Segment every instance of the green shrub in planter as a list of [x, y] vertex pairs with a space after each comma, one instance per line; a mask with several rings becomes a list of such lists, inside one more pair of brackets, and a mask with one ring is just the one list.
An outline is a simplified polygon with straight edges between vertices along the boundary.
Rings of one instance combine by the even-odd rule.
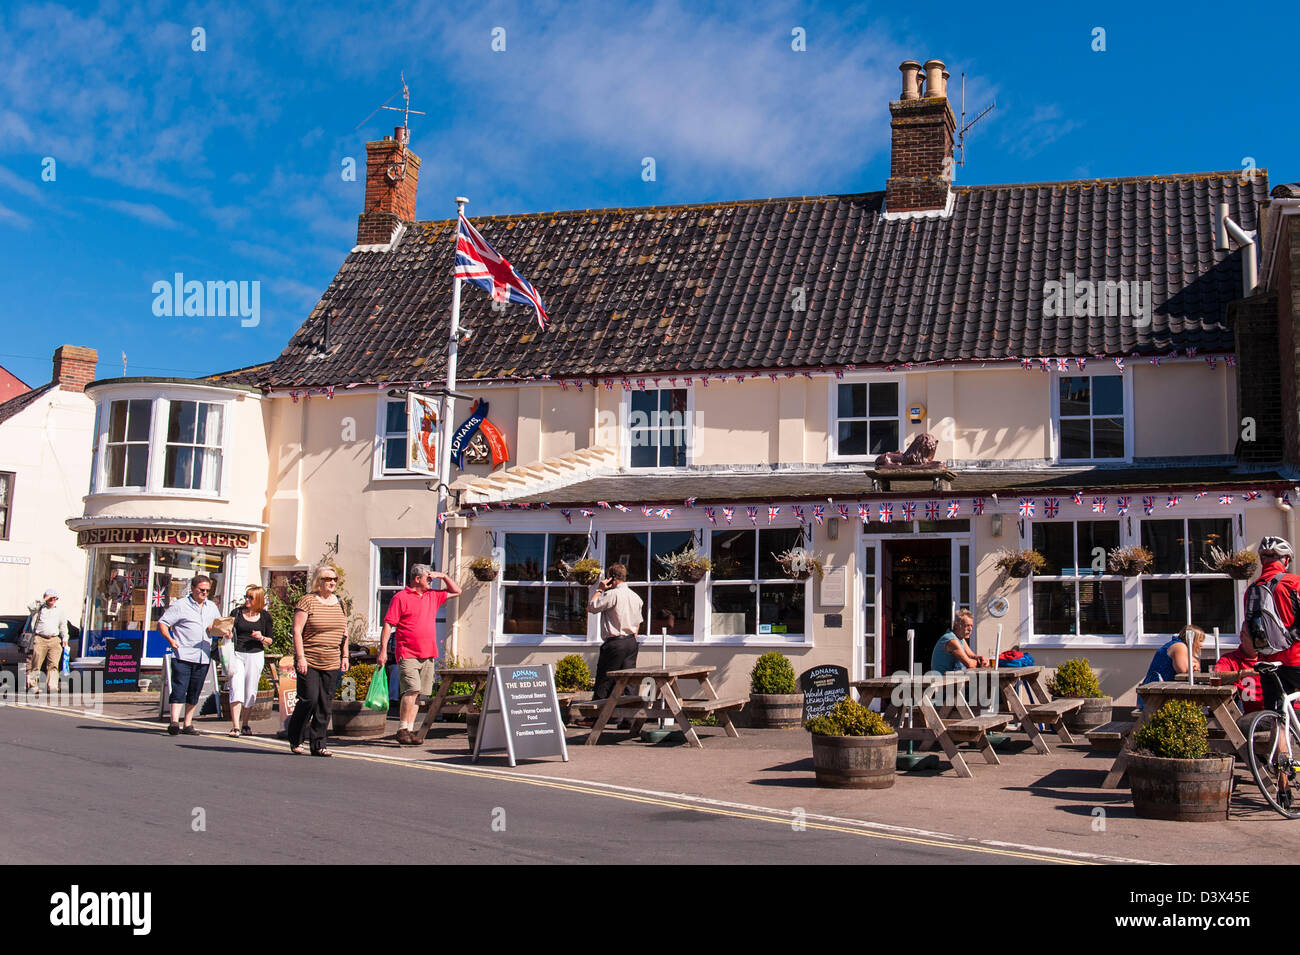
[[1171, 759], [1203, 759], [1209, 756], [1207, 720], [1201, 708], [1196, 704], [1183, 700], [1170, 700], [1163, 704], [1160, 708], [1135, 734], [1134, 745], [1136, 750], [1145, 751], [1156, 757]]
[[336, 691], [334, 699], [343, 700], [343, 693], [348, 684], [349, 678], [355, 682], [354, 695], [354, 701], [364, 701], [369, 690], [370, 683], [376, 667], [369, 664], [355, 664], [343, 676]]
[[1055, 675], [1048, 681], [1048, 690], [1055, 697], [1082, 698], [1101, 698], [1103, 695], [1097, 678], [1086, 658], [1073, 658], [1063, 662], [1057, 667]]
[[751, 672], [751, 692], [758, 694], [793, 694], [798, 692], [794, 670], [790, 663], [781, 653], [773, 651], [762, 654], [756, 662]]
[[590, 670], [583, 657], [577, 654], [571, 654], [562, 658], [557, 664], [555, 670], [555, 677], [556, 687], [559, 692], [571, 692], [588, 690], [593, 682]]
[[268, 692], [272, 690], [272, 685], [270, 680], [264, 673], [259, 677], [258, 688], [258, 692]]
[[848, 697], [840, 702], [827, 714], [808, 721], [805, 728], [814, 735], [823, 736], [886, 736], [895, 732], [894, 728], [884, 721], [880, 715]]

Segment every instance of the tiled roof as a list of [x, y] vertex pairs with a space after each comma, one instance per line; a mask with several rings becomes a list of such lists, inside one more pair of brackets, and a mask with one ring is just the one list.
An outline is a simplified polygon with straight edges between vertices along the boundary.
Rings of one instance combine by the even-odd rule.
[[30, 405], [38, 398], [57, 386], [53, 381], [44, 385], [34, 388], [19, 395], [0, 405], [0, 423], [12, 417]]
[[[1225, 323], [1225, 303], [1241, 296], [1241, 252], [1215, 252], [1212, 223], [1216, 202], [1228, 202], [1231, 216], [1246, 229], [1256, 228], [1256, 201], [1267, 197], [1266, 173], [1244, 184], [1238, 172], [958, 188], [952, 216], [886, 220], [881, 216], [883, 193], [479, 218], [474, 224], [543, 294], [553, 325], [543, 333], [525, 306], [494, 314], [488, 295], [468, 285], [462, 297], [462, 323], [475, 331], [458, 356], [462, 379], [625, 374], [1165, 352], [1171, 349], [1232, 350], [1233, 338]], [[350, 253], [311, 315], [268, 371], [248, 373], [249, 382], [276, 387], [305, 387], [360, 382], [432, 380], [442, 376], [450, 308], [455, 222], [413, 223], [391, 251]], [[1099, 281], [1151, 281], [1155, 305], [1152, 323], [1141, 328], [1126, 318], [1045, 318], [1044, 283], [1066, 275]], [[806, 311], [794, 310], [800, 288]]]

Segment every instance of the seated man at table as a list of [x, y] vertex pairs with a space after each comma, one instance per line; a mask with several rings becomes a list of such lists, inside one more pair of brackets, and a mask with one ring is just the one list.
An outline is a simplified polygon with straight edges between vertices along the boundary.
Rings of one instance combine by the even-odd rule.
[[970, 611], [963, 609], [958, 612], [951, 629], [940, 637], [933, 650], [930, 665], [930, 671], [941, 674], [964, 669], [991, 666], [989, 658], [975, 654], [970, 648], [967, 639], [973, 630], [973, 617]]
[[[1247, 626], [1243, 624], [1239, 637], [1240, 647], [1221, 656], [1215, 665], [1214, 671], [1231, 673], [1246, 670], [1253, 670], [1260, 657], [1250, 637]], [[1237, 690], [1241, 711], [1245, 714], [1264, 709], [1263, 696], [1259, 676], [1246, 676], [1234, 684]]]

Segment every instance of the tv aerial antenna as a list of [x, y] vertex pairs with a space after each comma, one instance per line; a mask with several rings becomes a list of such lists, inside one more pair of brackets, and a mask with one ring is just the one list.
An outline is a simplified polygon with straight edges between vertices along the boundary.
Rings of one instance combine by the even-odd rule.
[[[353, 129], [359, 129], [382, 109], [403, 113], [401, 140], [401, 161], [390, 164], [387, 170], [387, 177], [395, 183], [406, 177], [407, 165], [407, 157], [409, 137], [409, 118], [410, 114], [427, 115], [424, 111], [412, 110], [409, 105], [410, 96], [409, 88], [404, 79], [404, 71], [401, 71], [401, 90], [391, 96]], [[404, 105], [399, 107], [387, 105], [399, 95], [403, 97]]]
[[962, 80], [961, 124], [958, 136], [958, 155], [957, 166], [964, 166], [965, 158], [965, 150], [964, 141], [966, 132], [983, 118], [996, 108], [996, 99], [978, 113], [968, 124], [966, 120], [965, 74], [963, 71]]

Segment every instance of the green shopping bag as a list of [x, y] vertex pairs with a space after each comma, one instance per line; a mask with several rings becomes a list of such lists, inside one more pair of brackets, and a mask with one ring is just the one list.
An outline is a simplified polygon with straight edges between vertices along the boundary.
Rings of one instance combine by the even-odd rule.
[[371, 680], [368, 693], [364, 702], [364, 706], [369, 709], [387, 711], [389, 704], [389, 694], [386, 668], [376, 668]]

